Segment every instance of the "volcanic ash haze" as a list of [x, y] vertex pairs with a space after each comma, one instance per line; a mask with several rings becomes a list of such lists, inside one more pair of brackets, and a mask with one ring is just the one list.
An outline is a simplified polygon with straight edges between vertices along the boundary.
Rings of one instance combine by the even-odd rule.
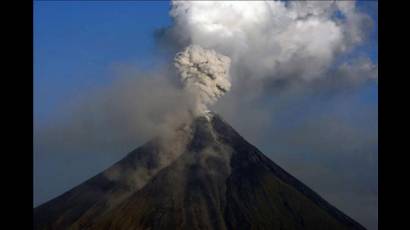
[[196, 45], [191, 45], [176, 55], [174, 64], [179, 71], [181, 80], [185, 90], [193, 97], [192, 119], [187, 119], [183, 125], [173, 130], [167, 135], [161, 135], [133, 151], [123, 159], [106, 170], [58, 197], [34, 209], [34, 229], [50, 230], [59, 229], [90, 229], [94, 230], [143, 229], [161, 230], [170, 229], [198, 230], [203, 229], [227, 230], [302, 229], [322, 230], [329, 229], [365, 229], [361, 225], [334, 207], [305, 185], [282, 169], [244, 139], [219, 116], [208, 111], [207, 107], [215, 102], [231, 88], [229, 73], [230, 59], [212, 50], [204, 49]]
[[174, 60], [174, 63], [180, 74], [181, 81], [185, 89], [189, 94], [193, 96], [194, 101], [193, 110], [192, 112], [196, 115], [203, 114], [208, 110], [207, 106], [213, 104], [230, 89], [231, 86], [229, 72], [230, 62], [231, 64], [230, 58], [218, 53], [214, 50], [208, 50], [196, 45], [190, 45], [181, 52], [177, 54]]
[[175, 56], [175, 65], [180, 72], [184, 88], [194, 97], [193, 117], [167, 135], [161, 135], [133, 151], [123, 159], [106, 170], [58, 197], [34, 209], [34, 229], [50, 230], [59, 229], [90, 229], [94, 230], [143, 229], [161, 230], [170, 229], [198, 230], [203, 229], [227, 230], [270, 229], [364, 229], [361, 225], [331, 205], [312, 190], [282, 169], [244, 139], [231, 127], [217, 115], [207, 110], [207, 106], [216, 102], [218, 98], [230, 89], [229, 72], [230, 59], [212, 50], [207, 50], [193, 44]]
[[91, 229], [95, 230], [142, 229], [160, 230], [177, 229], [195, 230], [204, 229], [226, 230], [307, 229], [364, 229], [363, 227], [328, 203], [313, 191], [274, 163], [256, 148], [245, 140], [231, 127], [216, 114], [208, 113], [206, 117], [198, 115], [190, 125], [175, 131], [174, 140], [165, 145], [154, 139], [130, 153], [123, 159], [101, 173], [60, 196], [34, 209], [34, 229]]
[[[305, 185], [282, 169], [255, 147], [249, 143], [218, 115], [209, 112], [208, 108], [231, 89], [230, 74], [231, 57], [237, 79], [237, 73], [243, 72], [253, 78], [259, 76], [275, 78], [277, 72], [292, 72], [296, 67], [304, 75], [295, 75], [301, 78], [312, 79], [319, 76], [332, 59], [334, 54], [348, 47], [352, 41], [350, 31], [345, 31], [344, 24], [335, 24], [328, 13], [334, 8], [329, 4], [321, 5], [324, 9], [313, 13], [311, 8], [298, 7], [297, 3], [291, 2], [288, 7], [284, 2], [258, 2], [254, 4], [234, 4], [230, 2], [216, 2], [173, 1], [172, 15], [176, 20], [175, 30], [182, 36], [189, 36], [186, 40], [194, 42], [175, 56], [174, 62], [184, 89], [192, 99], [190, 108], [193, 115], [178, 128], [173, 129], [166, 135], [162, 134], [131, 152], [124, 158], [109, 168], [60, 196], [34, 209], [34, 229], [113, 229], [184, 229], [188, 230], [211, 229], [231, 230], [266, 229], [365, 229], [361, 225], [334, 207]], [[348, 22], [357, 18], [354, 8], [344, 11]], [[212, 49], [205, 49], [197, 44], [220, 51], [230, 56], [225, 56]], [[213, 12], [202, 10], [204, 6], [212, 6]], [[237, 14], [225, 14], [225, 8]], [[255, 11], [264, 20], [254, 16]], [[205, 14], [215, 17], [211, 21]], [[275, 20], [268, 20], [272, 14]], [[340, 8], [341, 3], [333, 3]]]

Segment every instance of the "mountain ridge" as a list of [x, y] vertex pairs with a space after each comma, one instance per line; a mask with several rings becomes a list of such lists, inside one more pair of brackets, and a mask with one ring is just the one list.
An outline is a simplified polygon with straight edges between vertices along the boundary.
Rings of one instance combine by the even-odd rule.
[[[183, 128], [169, 140], [159, 144], [160, 140], [155, 139], [138, 148], [106, 170], [58, 197], [34, 209], [34, 229], [273, 229], [365, 229], [365, 228], [330, 204], [308, 187], [273, 162], [254, 146], [248, 142], [218, 115], [209, 113], [206, 117], [197, 117], [188, 130]], [[164, 155], [168, 156], [165, 160]]]

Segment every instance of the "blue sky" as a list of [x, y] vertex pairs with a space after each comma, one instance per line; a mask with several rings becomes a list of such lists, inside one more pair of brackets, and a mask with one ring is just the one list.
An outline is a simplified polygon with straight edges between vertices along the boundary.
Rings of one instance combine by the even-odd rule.
[[[68, 102], [79, 95], [84, 95], [84, 91], [90, 90], [101, 85], [108, 84], [113, 80], [116, 63], [134, 65], [140, 68], [148, 68], [156, 63], [153, 34], [156, 29], [170, 24], [169, 9], [169, 2], [162, 1], [154, 2], [114, 2], [104, 1], [100, 2], [62, 1], [34, 1], [34, 123], [35, 127], [41, 127], [49, 125], [61, 113], [66, 113], [65, 107]], [[34, 204], [45, 201], [94, 174], [118, 159], [118, 155], [100, 155], [96, 162], [90, 164], [96, 155], [59, 153], [49, 155], [35, 152], [34, 159]]]
[[370, 34], [369, 40], [358, 49], [362, 52], [363, 52], [369, 56], [374, 63], [378, 63], [378, 9], [378, 2], [376, 1], [357, 1], [357, 6], [360, 11], [364, 12], [370, 16], [371, 16], [375, 25], [372, 30]]
[[[155, 43], [153, 34], [156, 29], [172, 24], [169, 15], [170, 3], [166, 1], [125, 1], [121, 2], [101, 1], [34, 1], [34, 86], [35, 118], [38, 122], [43, 122], [58, 110], [58, 106], [69, 98], [83, 90], [98, 84], [103, 84], [110, 81], [115, 63], [129, 63], [142, 68], [148, 68], [155, 64]], [[378, 52], [377, 47], [377, 26], [373, 29], [369, 41], [357, 49], [354, 53], [360, 53], [370, 57], [376, 64]], [[377, 25], [377, 3], [358, 1], [358, 8], [370, 14]]]
[[143, 68], [154, 64], [154, 43], [153, 34], [154, 30], [172, 23], [168, 14], [170, 5], [168, 1], [146, 2], [113, 2], [105, 1], [101, 2], [61, 1], [35, 1], [34, 6], [34, 94], [36, 119], [41, 123], [57, 110], [59, 105], [77, 93], [96, 84], [102, 84], [110, 80], [112, 68], [116, 63], [132, 63]]

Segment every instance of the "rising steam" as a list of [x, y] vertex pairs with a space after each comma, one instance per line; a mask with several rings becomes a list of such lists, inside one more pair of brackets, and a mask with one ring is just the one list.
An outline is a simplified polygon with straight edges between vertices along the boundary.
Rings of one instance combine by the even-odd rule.
[[193, 96], [194, 103], [192, 111], [196, 115], [203, 114], [208, 110], [207, 106], [214, 103], [230, 89], [231, 85], [229, 77], [230, 58], [221, 54], [220, 54], [213, 50], [208, 50], [196, 45], [190, 45], [181, 52], [177, 54], [174, 60], [174, 63], [180, 74], [181, 81], [186, 91]]
[[[183, 1], [173, 0], [170, 14], [174, 22], [167, 35], [180, 47], [184, 47], [190, 44], [194, 44], [221, 52], [231, 58], [231, 72], [235, 77], [235, 89], [242, 86], [242, 78], [251, 78], [255, 81], [261, 79], [278, 80], [299, 79], [303, 81], [308, 81], [323, 78], [329, 69], [340, 54], [348, 52], [365, 39], [372, 23], [370, 17], [359, 10], [354, 1]], [[251, 89], [241, 90], [241, 94], [256, 91], [251, 85]]]

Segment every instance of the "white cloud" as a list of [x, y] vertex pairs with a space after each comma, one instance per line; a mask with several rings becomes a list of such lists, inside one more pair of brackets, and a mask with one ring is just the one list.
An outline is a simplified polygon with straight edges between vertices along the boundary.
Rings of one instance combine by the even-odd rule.
[[232, 58], [232, 75], [243, 75], [254, 78], [279, 78], [290, 74], [304, 80], [311, 80], [322, 76], [325, 71], [329, 68], [338, 54], [349, 50], [364, 39], [366, 26], [369, 20], [368, 16], [358, 11], [355, 6], [355, 2], [351, 1], [334, 2], [330, 1], [292, 1], [287, 3], [279, 1], [173, 1], [171, 13], [175, 23], [171, 29], [180, 42], [199, 45], [205, 48], [214, 49]]

